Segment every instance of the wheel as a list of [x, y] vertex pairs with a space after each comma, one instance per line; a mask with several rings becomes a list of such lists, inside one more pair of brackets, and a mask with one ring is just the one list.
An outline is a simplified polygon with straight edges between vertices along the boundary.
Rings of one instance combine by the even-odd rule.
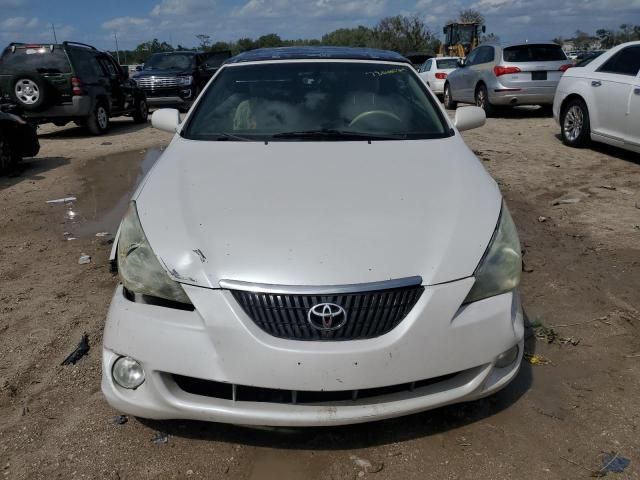
[[19, 159], [15, 153], [10, 141], [8, 135], [0, 132], [0, 173], [4, 173], [10, 170], [14, 166], [18, 163]]
[[578, 148], [586, 146], [590, 140], [590, 123], [588, 110], [586, 105], [582, 99], [574, 98], [568, 102], [562, 111], [560, 120], [562, 141], [566, 145]]
[[455, 102], [452, 98], [451, 94], [450, 85], [447, 83], [444, 88], [444, 104], [445, 108], [451, 110], [455, 110], [457, 107], [457, 102]]
[[494, 113], [494, 106], [490, 103], [487, 89], [485, 85], [482, 84], [477, 87], [475, 94], [475, 101], [476, 105], [484, 110], [487, 117]]
[[36, 111], [43, 108], [48, 98], [47, 85], [43, 77], [37, 74], [31, 73], [17, 74], [12, 78], [10, 94], [12, 98], [23, 110], [32, 111]]
[[135, 123], [146, 123], [148, 119], [148, 106], [146, 101], [144, 98], [139, 100], [133, 113], [133, 119]]
[[93, 110], [90, 114], [86, 121], [86, 126], [90, 133], [94, 135], [100, 135], [105, 133], [108, 131], [110, 122], [109, 119], [109, 114], [107, 109], [103, 102], [97, 102]]

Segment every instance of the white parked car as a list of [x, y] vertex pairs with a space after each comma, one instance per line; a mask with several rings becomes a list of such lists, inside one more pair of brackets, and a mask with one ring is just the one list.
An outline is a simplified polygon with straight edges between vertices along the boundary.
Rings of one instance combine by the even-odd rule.
[[563, 143], [575, 147], [586, 146], [590, 140], [601, 142], [634, 151], [640, 152], [640, 42], [630, 42], [616, 47], [597, 57], [587, 60], [566, 72], [561, 79], [555, 97], [553, 109], [555, 120], [560, 124]]
[[267, 49], [247, 52], [227, 62], [206, 87], [182, 124], [177, 110], [165, 109], [154, 112], [152, 125], [177, 134], [137, 191], [118, 232], [116, 257], [121, 281], [112, 299], [104, 332], [102, 389], [109, 403], [124, 413], [156, 419], [193, 419], [242, 424], [303, 426], [349, 424], [393, 417], [487, 396], [506, 386], [517, 374], [523, 353], [523, 316], [517, 289], [521, 273], [521, 252], [516, 229], [495, 182], [458, 133], [484, 124], [484, 112], [475, 106], [458, 109], [452, 122], [407, 61], [395, 52], [324, 47]]
[[459, 57], [439, 57], [435, 58], [429, 59], [421, 66], [419, 73], [433, 92], [438, 95], [443, 95], [444, 91], [444, 86], [449, 73], [458, 68]]

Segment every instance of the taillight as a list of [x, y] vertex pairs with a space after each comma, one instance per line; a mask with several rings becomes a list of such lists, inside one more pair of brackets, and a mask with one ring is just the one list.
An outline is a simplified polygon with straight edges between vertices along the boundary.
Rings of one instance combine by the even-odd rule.
[[516, 67], [508, 66], [509, 67], [498, 66], [494, 66], [494, 67], [493, 71], [496, 77], [503, 76], [501, 75], [513, 74], [521, 72], [520, 68]]
[[438, 79], [443, 80], [447, 78], [447, 73], [439, 72], [435, 74], [435, 78]]
[[571, 64], [564, 64], [558, 69], [563, 72], [564, 72], [570, 68], [571, 68], [575, 65]]
[[81, 96], [85, 94], [83, 87], [82, 81], [78, 78], [76, 77], [72, 77], [71, 81], [72, 87], [72, 94], [75, 96]]

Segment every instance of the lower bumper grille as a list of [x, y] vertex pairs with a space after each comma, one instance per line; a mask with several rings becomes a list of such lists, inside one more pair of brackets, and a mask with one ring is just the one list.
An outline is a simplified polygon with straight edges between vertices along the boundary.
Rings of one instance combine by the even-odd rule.
[[408, 392], [442, 382], [450, 379], [463, 372], [458, 372], [451, 374], [414, 382], [382, 387], [357, 390], [331, 391], [299, 391], [267, 388], [248, 386], [205, 380], [179, 375], [171, 375], [174, 381], [180, 389], [190, 394], [226, 400], [249, 402], [286, 404], [306, 404], [310, 405], [326, 403], [332, 403], [379, 397], [402, 392]]
[[[420, 284], [411, 286], [368, 292], [328, 295], [282, 294], [232, 290], [233, 296], [253, 322], [265, 332], [278, 338], [308, 341], [342, 341], [374, 338], [388, 333], [401, 322], [416, 304], [425, 289]], [[329, 315], [323, 318], [322, 311], [315, 307], [329, 305]], [[341, 318], [331, 316], [340, 308]], [[310, 316], [312, 308], [316, 312], [315, 319]]]

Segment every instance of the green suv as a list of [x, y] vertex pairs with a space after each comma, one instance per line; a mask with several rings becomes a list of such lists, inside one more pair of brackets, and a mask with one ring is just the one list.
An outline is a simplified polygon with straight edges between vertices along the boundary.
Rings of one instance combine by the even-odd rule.
[[148, 114], [148, 108], [145, 94], [110, 55], [91, 46], [75, 42], [66, 42], [52, 45], [12, 43], [5, 49], [0, 58], [0, 96], [12, 100], [23, 110], [28, 118], [39, 123], [51, 122], [61, 127], [72, 121], [87, 128], [93, 135], [100, 135], [109, 129], [110, 117], [125, 115], [131, 116], [136, 123], [146, 123]]

